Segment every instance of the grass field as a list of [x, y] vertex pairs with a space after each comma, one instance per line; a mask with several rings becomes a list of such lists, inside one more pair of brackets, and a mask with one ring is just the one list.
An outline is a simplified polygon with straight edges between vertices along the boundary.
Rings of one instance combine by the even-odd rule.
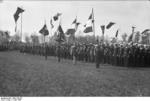
[[71, 60], [63, 60], [58, 64], [56, 57], [48, 57], [48, 60], [45, 60], [44, 57], [35, 55], [23, 54], [18, 52], [12, 51], [14, 52], [0, 52], [0, 96], [150, 96], [150, 68], [132, 68], [120, 67], [116, 67], [109, 65], [103, 65], [98, 69], [95, 68], [95, 64], [81, 62], [77, 62], [77, 64], [73, 65]]

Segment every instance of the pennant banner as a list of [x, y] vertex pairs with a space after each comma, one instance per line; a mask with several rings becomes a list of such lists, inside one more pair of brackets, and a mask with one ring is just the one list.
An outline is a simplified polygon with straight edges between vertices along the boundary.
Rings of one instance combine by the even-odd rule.
[[75, 29], [68, 29], [65, 34], [67, 35], [71, 35], [75, 34]]
[[140, 34], [143, 34], [149, 31], [150, 31], [150, 29], [146, 29]]
[[93, 31], [93, 30], [92, 26], [88, 26], [90, 27], [86, 27], [84, 31], [84, 33], [94, 32]]
[[41, 30], [38, 32], [45, 36], [49, 35], [49, 32], [47, 28], [46, 23]]
[[14, 17], [15, 23], [16, 23], [19, 17], [19, 15], [15, 14], [14, 13]]
[[93, 20], [93, 9], [92, 7], [92, 11], [88, 19], [89, 20]]
[[53, 17], [54, 21], [58, 20], [59, 16], [63, 15], [61, 14], [63, 13], [58, 13]]
[[19, 18], [19, 14], [24, 12], [24, 10], [22, 8], [18, 7], [14, 15], [14, 19], [16, 23], [18, 19]]
[[90, 19], [88, 20], [92, 19], [92, 13], [91, 13], [88, 19]]
[[72, 24], [76, 24], [77, 22], [77, 18], [75, 18], [75, 19], [72, 23]]
[[22, 8], [18, 7], [17, 8], [17, 9], [13, 16], [15, 21], [15, 33], [17, 30], [17, 21], [19, 18], [20, 13], [23, 13], [24, 11]]
[[115, 23], [114, 22], [110, 22], [106, 27], [108, 29], [112, 27]]

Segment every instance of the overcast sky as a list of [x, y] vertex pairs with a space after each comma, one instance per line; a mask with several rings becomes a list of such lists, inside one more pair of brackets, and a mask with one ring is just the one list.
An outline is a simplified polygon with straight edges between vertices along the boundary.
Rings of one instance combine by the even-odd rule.
[[[131, 28], [132, 26], [136, 26], [135, 30], [140, 31], [142, 31], [147, 28], [150, 28], [150, 1], [99, 1], [2, 1], [4, 2], [0, 2], [0, 29], [3, 30], [8, 30], [13, 34], [14, 34], [15, 24], [13, 16], [18, 6], [23, 7], [24, 10], [25, 8], [25, 12], [23, 14], [23, 33], [28, 33], [30, 34], [34, 32], [38, 32], [42, 27], [44, 23], [44, 20], [46, 20], [47, 25], [50, 32], [51, 32], [50, 25], [50, 18], [56, 14], [58, 12], [62, 13], [62, 26], [65, 32], [71, 25], [72, 22], [75, 18], [77, 14], [78, 20], [78, 21], [82, 23], [84, 25], [86, 22], [92, 10], [93, 7], [94, 9], [95, 23], [95, 30], [97, 35], [101, 35], [101, 31], [100, 26], [102, 25], [106, 25], [111, 21], [117, 23], [112, 28], [106, 31], [105, 35], [114, 36], [117, 29], [119, 28], [121, 33], [128, 32], [126, 33], [131, 34]], [[18, 30], [19, 28], [20, 18], [18, 21]], [[80, 25], [80, 29], [82, 29], [82, 25]]]

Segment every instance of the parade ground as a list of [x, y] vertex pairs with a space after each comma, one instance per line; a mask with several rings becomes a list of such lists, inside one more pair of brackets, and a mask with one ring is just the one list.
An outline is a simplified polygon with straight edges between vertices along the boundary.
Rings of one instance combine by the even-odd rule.
[[56, 57], [48, 57], [47, 61], [43, 56], [27, 54], [20, 53], [16, 51], [10, 51], [6, 52], [0, 52], [0, 96], [150, 96], [150, 68], [132, 68], [112, 66], [103, 63], [99, 69], [95, 69], [95, 64], [91, 63], [79, 62], [74, 66], [71, 60], [62, 60], [59, 64]]

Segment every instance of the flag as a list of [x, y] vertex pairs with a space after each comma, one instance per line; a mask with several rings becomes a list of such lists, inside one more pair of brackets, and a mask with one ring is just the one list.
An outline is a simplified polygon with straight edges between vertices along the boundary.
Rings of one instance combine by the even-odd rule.
[[55, 27], [54, 26], [52, 22], [52, 18], [50, 21], [51, 29]]
[[14, 19], [16, 23], [18, 19], [19, 18], [19, 14], [24, 12], [24, 10], [22, 8], [18, 7], [14, 15]]
[[56, 41], [60, 42], [64, 42], [65, 40], [65, 35], [63, 30], [60, 24], [57, 30], [57, 36]]
[[[92, 25], [89, 26], [87, 22], [84, 26], [85, 27], [87, 28], [84, 29], [84, 33], [86, 33], [93, 32], [93, 28]], [[92, 24], [94, 23], [94, 18], [93, 9], [92, 7], [92, 12], [89, 17], [88, 19], [88, 23], [90, 21], [90, 24]], [[94, 26], [95, 25], [93, 25], [93, 26]]]
[[77, 27], [80, 23], [78, 22], [76, 23]]
[[108, 29], [112, 27], [115, 23], [114, 22], [110, 22], [106, 27]]
[[45, 36], [49, 35], [49, 32], [47, 28], [46, 23], [41, 30], [38, 32]]
[[59, 16], [63, 15], [60, 13], [58, 13], [53, 17], [54, 21], [58, 20]]
[[102, 25], [101, 28], [103, 36], [104, 35], [105, 29], [105, 25]]
[[92, 18], [92, 13], [91, 13], [88, 19], [91, 20]]
[[116, 32], [115, 38], [116, 37], [117, 38], [119, 30], [119, 28]]
[[68, 35], [74, 35], [75, 33], [75, 29], [71, 28], [73, 29], [68, 29], [65, 34]]
[[88, 19], [89, 20], [93, 20], [93, 9], [92, 7], [92, 11]]
[[76, 24], [77, 22], [77, 18], [75, 18], [75, 19], [72, 23], [72, 24]]
[[93, 30], [92, 26], [88, 26], [90, 27], [86, 27], [84, 30], [84, 34], [85, 33], [93, 32]]
[[15, 33], [17, 30], [17, 21], [19, 17], [19, 14], [24, 12], [24, 10], [22, 8], [18, 7], [17, 8], [17, 9], [13, 16], [14, 16], [15, 24], [16, 24], [15, 27]]
[[150, 29], [146, 29], [140, 34], [143, 34], [149, 31], [150, 31]]
[[88, 20], [91, 20], [92, 23], [94, 23], [94, 16], [93, 9], [92, 7], [92, 12], [89, 17]]
[[19, 17], [19, 15], [15, 14], [14, 13], [14, 17], [15, 23], [16, 23]]
[[81, 23], [77, 22], [77, 15], [75, 19], [72, 23], [73, 24], [75, 24], [75, 30], [77, 30], [78, 26], [78, 25]]

